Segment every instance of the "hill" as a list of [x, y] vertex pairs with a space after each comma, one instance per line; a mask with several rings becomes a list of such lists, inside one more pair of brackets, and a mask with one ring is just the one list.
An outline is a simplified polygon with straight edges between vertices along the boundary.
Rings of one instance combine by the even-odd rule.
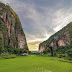
[[12, 9], [9, 5], [6, 5], [2, 3], [0, 3], [0, 53], [4, 51], [2, 50], [7, 50], [6, 47], [7, 49], [10, 45], [10, 48], [19, 48], [25, 50], [23, 51], [28, 51], [27, 43], [26, 42], [26, 38], [22, 28], [20, 20], [18, 16]]
[[64, 54], [68, 52], [69, 55], [72, 56], [72, 22], [70, 22], [70, 23], [59, 31], [54, 34], [47, 40], [41, 43], [40, 42], [39, 48], [39, 52], [43, 52], [44, 51], [48, 52], [50, 49], [51, 54], [53, 51], [60, 54]]

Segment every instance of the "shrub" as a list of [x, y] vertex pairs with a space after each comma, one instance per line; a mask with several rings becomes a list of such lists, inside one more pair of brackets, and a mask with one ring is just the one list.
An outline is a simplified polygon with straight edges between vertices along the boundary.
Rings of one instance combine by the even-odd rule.
[[50, 52], [49, 48], [48, 50], [44, 50], [43, 53], [45, 54], [50, 53]]
[[48, 55], [49, 54], [45, 54], [43, 55], [47, 57]]
[[72, 57], [72, 49], [70, 49], [66, 51], [67, 55], [70, 57]]
[[21, 54], [25, 52], [21, 49], [19, 48], [14, 48], [13, 54], [21, 55]]
[[68, 60], [72, 60], [72, 49], [70, 49], [65, 52], [67, 53], [66, 57]]
[[48, 56], [51, 56], [51, 53], [48, 53]]
[[65, 57], [65, 54], [56, 54], [58, 55], [56, 56], [60, 58]]
[[68, 57], [68, 60], [72, 60], [72, 58], [70, 57]]
[[16, 55], [15, 54], [11, 54], [10, 57], [11, 58], [16, 58]]
[[27, 53], [32, 54], [32, 52], [30, 51]]
[[3, 40], [2, 36], [0, 34], [0, 54], [4, 51]]
[[24, 51], [22, 49], [18, 48], [14, 48], [10, 45], [4, 45], [5, 51], [6, 52], [11, 53], [9, 54], [14, 54], [21, 55]]
[[3, 13], [0, 9], [0, 15], [4, 14]]
[[4, 45], [5, 51], [6, 52], [13, 53], [14, 48], [10, 45], [5, 45], [7, 44]]
[[45, 54], [42, 52], [41, 51], [40, 56], [43, 56]]
[[16, 55], [12, 54], [11, 55], [7, 54], [3, 54], [2, 53], [1, 58], [5, 59], [16, 58]]

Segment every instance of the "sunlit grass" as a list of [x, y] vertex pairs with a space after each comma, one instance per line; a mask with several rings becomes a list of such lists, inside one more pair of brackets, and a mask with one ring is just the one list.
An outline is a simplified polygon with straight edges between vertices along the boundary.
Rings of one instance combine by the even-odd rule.
[[[72, 72], [72, 63], [63, 62], [55, 60], [51, 60], [51, 58], [51, 57], [39, 57], [32, 55], [28, 56], [20, 56], [16, 58], [12, 59], [0, 59], [0, 72]], [[52, 58], [53, 59], [58, 59], [56, 58]]]

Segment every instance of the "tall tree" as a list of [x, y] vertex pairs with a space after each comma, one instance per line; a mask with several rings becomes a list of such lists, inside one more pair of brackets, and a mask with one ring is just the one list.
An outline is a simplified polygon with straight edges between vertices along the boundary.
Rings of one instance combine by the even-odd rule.
[[0, 56], [3, 51], [4, 51], [3, 40], [2, 36], [0, 34]]
[[52, 45], [50, 48], [51, 52], [51, 56], [53, 56], [53, 50]]

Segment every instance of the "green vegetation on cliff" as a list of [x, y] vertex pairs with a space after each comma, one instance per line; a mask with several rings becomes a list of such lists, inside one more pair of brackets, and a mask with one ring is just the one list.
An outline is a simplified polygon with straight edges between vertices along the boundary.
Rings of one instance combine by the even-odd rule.
[[4, 44], [8, 44], [8, 32], [6, 27], [2, 21], [0, 19], [0, 31], [2, 32], [3, 36]]
[[44, 45], [42, 44], [46, 45], [44, 47], [43, 53], [50, 53], [51, 52], [52, 56], [56, 55], [55, 56], [59, 55], [59, 57], [63, 57], [61, 56], [65, 57], [69, 57], [67, 58], [72, 60], [72, 22], [70, 22], [70, 23], [59, 31], [54, 34], [47, 40], [43, 42], [39, 45], [39, 49], [40, 51], [40, 47]]
[[[2, 49], [4, 48], [5, 52], [16, 53], [17, 55], [18, 51], [20, 53], [22, 49], [22, 53], [24, 51], [28, 52], [28, 47], [26, 41], [25, 34], [24, 34], [20, 20], [18, 16], [8, 4], [6, 5], [2, 3], [0, 3], [0, 39], [2, 42], [3, 43], [0, 42], [0, 50], [1, 48], [0, 53], [4, 52], [3, 51]], [[10, 51], [9, 49], [10, 47]]]
[[2, 36], [0, 34], [0, 56], [3, 51], [4, 51], [3, 40]]

